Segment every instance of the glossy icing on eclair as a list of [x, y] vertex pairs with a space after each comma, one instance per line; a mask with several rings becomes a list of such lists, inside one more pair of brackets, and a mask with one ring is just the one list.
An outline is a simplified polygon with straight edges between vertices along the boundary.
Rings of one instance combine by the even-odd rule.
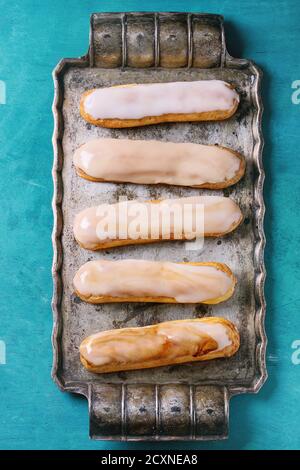
[[135, 201], [123, 201], [116, 204], [104, 204], [86, 209], [77, 214], [74, 221], [74, 235], [79, 244], [85, 248], [93, 250], [109, 247], [109, 241], [120, 240], [120, 245], [123, 240], [132, 240], [132, 244], [137, 240], [183, 239], [188, 240], [204, 236], [221, 236], [231, 231], [238, 226], [243, 217], [239, 206], [230, 198], [219, 196], [194, 196], [185, 198], [169, 199], [154, 202], [148, 201], [143, 202]]
[[236, 280], [226, 265], [226, 270], [213, 263], [196, 264], [127, 259], [114, 261], [106, 260], [99, 260], [87, 262], [76, 273], [73, 281], [76, 293], [87, 301], [91, 298], [111, 298], [123, 299], [138, 298], [145, 301], [149, 298], [154, 299], [172, 298], [179, 303], [195, 303], [208, 302], [229, 297], [232, 293]]
[[105, 372], [138, 368], [156, 367], [162, 365], [179, 363], [197, 360], [206, 360], [218, 357], [227, 357], [233, 355], [239, 347], [239, 335], [234, 325], [226, 319], [214, 317], [180, 320], [166, 322], [139, 328], [126, 328], [100, 332], [93, 334], [82, 341], [80, 348], [80, 354], [82, 362], [88, 369], [94, 372]]
[[239, 96], [237, 92], [225, 82], [220, 80], [202, 80], [200, 81], [142, 84], [101, 88], [93, 90], [84, 98], [83, 105], [83, 111], [94, 120], [105, 119], [141, 119], [148, 116], [159, 116], [169, 114], [192, 114], [209, 112], [214, 111], [225, 111], [231, 109], [236, 101], [239, 102]]
[[141, 184], [156, 184], [161, 183], [173, 185], [220, 188], [229, 186], [235, 183], [243, 176], [245, 163], [243, 157], [231, 150], [223, 147], [190, 143], [180, 143], [164, 142], [151, 140], [147, 141], [120, 139], [100, 138], [88, 142], [77, 149], [74, 155], [74, 165], [81, 176], [101, 181], [126, 182]]

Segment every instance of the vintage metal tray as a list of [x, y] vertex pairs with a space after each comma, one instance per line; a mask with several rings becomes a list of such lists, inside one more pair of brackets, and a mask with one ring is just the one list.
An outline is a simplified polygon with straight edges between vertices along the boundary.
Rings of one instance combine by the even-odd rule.
[[[53, 108], [55, 122], [54, 139], [54, 196], [53, 200], [54, 222], [53, 240], [54, 254], [53, 270], [54, 292], [52, 305], [54, 314], [53, 347], [54, 351], [53, 378], [62, 390], [84, 395], [89, 401], [90, 436], [95, 439], [150, 440], [200, 440], [225, 438], [228, 433], [229, 401], [234, 394], [258, 391], [267, 377], [265, 362], [266, 338], [264, 328], [265, 303], [264, 290], [265, 271], [263, 257], [265, 241], [263, 229], [264, 210], [261, 121], [262, 107], [260, 96], [261, 72], [251, 61], [232, 58], [226, 50], [222, 17], [216, 15], [171, 13], [92, 14], [89, 52], [79, 59], [63, 59], [54, 70], [55, 96]], [[122, 196], [145, 199], [200, 194], [196, 189], [88, 182], [77, 176], [72, 165], [73, 152], [79, 145], [95, 136], [107, 136], [223, 144], [243, 153], [247, 160], [246, 176], [239, 184], [223, 191], [207, 192], [229, 195], [239, 203], [245, 215], [245, 221], [239, 229], [225, 238], [206, 240], [203, 251], [187, 251], [183, 242], [172, 242], [118, 248], [96, 253], [80, 249], [72, 236], [72, 222], [75, 214], [85, 207], [103, 202], [115, 202]], [[110, 259], [129, 257], [176, 260], [213, 260], [228, 263], [238, 277], [237, 291], [230, 300], [218, 306], [149, 304], [111, 304], [95, 306], [84, 303], [73, 295], [72, 279], [75, 272], [85, 261], [103, 257]], [[84, 337], [99, 330], [130, 326], [140, 326], [172, 319], [199, 317], [212, 315], [223, 316], [233, 321], [241, 332], [241, 348], [233, 358], [146, 370], [98, 375], [87, 372], [79, 361], [78, 347]], [[89, 125], [79, 116], [79, 98], [86, 89], [116, 84], [207, 79], [223, 79], [235, 84], [241, 96], [241, 103], [235, 116], [224, 122], [176, 123], [130, 129], [104, 129]]]

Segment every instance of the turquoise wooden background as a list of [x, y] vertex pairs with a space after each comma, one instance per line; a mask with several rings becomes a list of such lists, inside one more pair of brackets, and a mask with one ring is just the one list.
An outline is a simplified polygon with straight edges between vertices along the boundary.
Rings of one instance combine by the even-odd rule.
[[[0, 104], [0, 183], [1, 211], [0, 234], [0, 339], [6, 343], [6, 365], [0, 365], [0, 449], [100, 449], [104, 448], [207, 449], [283, 449], [300, 447], [300, 365], [292, 363], [292, 352], [296, 363], [298, 356], [291, 346], [294, 341], [300, 339], [300, 263], [299, 252], [300, 154], [300, 105], [291, 103], [292, 83], [300, 78], [300, 4], [298, 0], [242, 1], [238, 0], [208, 1], [118, 1], [24, 0], [8, 1], [0, 0], [0, 78], [6, 87], [6, 104]], [[236, 397], [231, 402], [231, 433], [228, 441], [219, 443], [179, 444], [126, 444], [89, 441], [87, 403], [84, 399], [61, 393], [50, 379], [52, 356], [50, 338], [52, 323], [50, 306], [52, 283], [50, 274], [52, 253], [50, 238], [52, 227], [51, 199], [52, 195], [51, 167], [52, 163], [51, 137], [53, 125], [51, 110], [53, 91], [51, 72], [61, 57], [75, 57], [85, 53], [88, 46], [89, 15], [94, 11], [123, 11], [125, 2], [127, 10], [194, 11], [220, 13], [225, 16], [229, 50], [233, 55], [254, 59], [264, 70], [264, 133], [266, 142], [264, 159], [267, 177], [265, 191], [267, 210], [265, 225], [267, 236], [266, 260], [268, 275], [266, 287], [267, 303], [268, 362], [269, 380], [258, 395]]]

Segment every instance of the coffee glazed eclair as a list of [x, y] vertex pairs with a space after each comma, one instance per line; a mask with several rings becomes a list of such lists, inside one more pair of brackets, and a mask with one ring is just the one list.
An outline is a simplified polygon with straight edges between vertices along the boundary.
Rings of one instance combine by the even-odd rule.
[[217, 304], [230, 298], [234, 291], [236, 279], [228, 266], [222, 263], [208, 262], [195, 262], [180, 263], [129, 259], [112, 261], [103, 259], [85, 263], [76, 273], [73, 282], [76, 295], [85, 301], [93, 304], [123, 302], [146, 302], [169, 303], [194, 303]]
[[83, 118], [88, 122], [95, 125], [110, 128], [120, 128], [141, 126], [168, 122], [224, 120], [232, 116], [235, 112], [239, 103], [239, 96], [233, 86], [221, 80], [203, 80], [200, 81], [121, 85], [111, 87], [88, 90], [82, 96], [80, 104], [80, 112]]
[[239, 334], [234, 324], [224, 318], [208, 317], [210, 318], [178, 320], [166, 322], [144, 327], [118, 329], [96, 333], [84, 339], [80, 346], [80, 360], [89, 372], [102, 373], [157, 367], [167, 365], [229, 357], [236, 353], [239, 348], [240, 342]]
[[[238, 205], [231, 198], [220, 196], [194, 196], [182, 198], [140, 202], [136, 201], [124, 201], [114, 204], [103, 204], [85, 209], [76, 215], [73, 229], [75, 238], [81, 247], [90, 250], [97, 250], [134, 244], [141, 244], [172, 240], [191, 240], [202, 237], [218, 237], [228, 234], [238, 227], [243, 219], [243, 215]], [[138, 232], [133, 229], [138, 226]]]
[[101, 138], [88, 141], [75, 151], [73, 161], [78, 175], [88, 180], [102, 182], [123, 182], [141, 184], [161, 184], [185, 186], [198, 188], [219, 189], [228, 187], [238, 182], [245, 173], [245, 160], [243, 156], [230, 149], [215, 145], [205, 145], [190, 143], [182, 143], [164, 142], [152, 140], [147, 141], [122, 139]]

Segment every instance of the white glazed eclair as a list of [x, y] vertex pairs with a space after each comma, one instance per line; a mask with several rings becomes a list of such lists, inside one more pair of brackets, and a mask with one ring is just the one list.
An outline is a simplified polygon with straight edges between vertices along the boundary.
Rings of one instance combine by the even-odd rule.
[[236, 279], [229, 267], [222, 263], [209, 262], [205, 263], [180, 263], [129, 259], [112, 261], [102, 260], [90, 261], [81, 266], [75, 275], [73, 282], [75, 294], [85, 301], [91, 303], [134, 302], [183, 303], [194, 303], [217, 304], [230, 298], [235, 288]]
[[239, 96], [233, 86], [221, 80], [203, 80], [199, 81], [141, 84], [130, 84], [89, 90], [84, 93], [81, 99], [80, 106], [81, 115], [86, 121], [95, 125], [111, 128], [119, 128], [141, 126], [166, 122], [195, 121], [223, 120], [232, 116], [236, 110], [239, 103]]
[[92, 181], [129, 182], [139, 184], [161, 184], [187, 186], [199, 188], [220, 189], [233, 185], [245, 174], [245, 159], [235, 151], [220, 146], [189, 143], [180, 143], [121, 139], [99, 138], [85, 143], [76, 150], [73, 160], [77, 173], [82, 177]]
[[148, 368], [195, 361], [201, 361], [232, 356], [238, 350], [240, 342], [239, 334], [235, 326], [229, 321], [223, 318], [209, 317], [207, 318], [170, 321], [140, 328], [128, 328], [99, 332], [84, 339], [80, 346], [80, 358], [82, 363], [90, 372], [101, 373]]
[[162, 240], [190, 240], [201, 237], [220, 237], [233, 231], [243, 220], [243, 215], [238, 205], [230, 198], [219, 196], [193, 196], [184, 198], [142, 202], [134, 201], [124, 201], [114, 204], [104, 204], [83, 210], [75, 217], [73, 230], [75, 239], [84, 249], [97, 250], [133, 244], [151, 243]]

